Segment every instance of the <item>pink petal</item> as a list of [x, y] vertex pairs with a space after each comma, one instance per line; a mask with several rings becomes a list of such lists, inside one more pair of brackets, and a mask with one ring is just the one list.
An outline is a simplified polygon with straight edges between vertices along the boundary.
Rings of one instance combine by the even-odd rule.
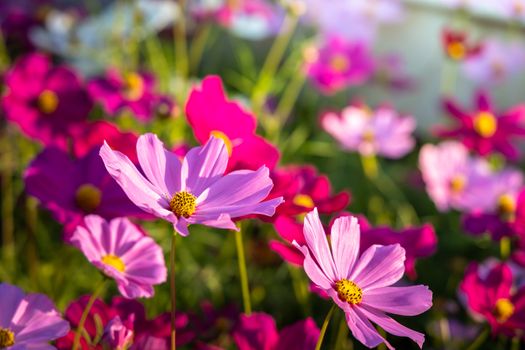
[[8, 328], [15, 313], [20, 303], [24, 297], [24, 292], [19, 288], [15, 286], [4, 283], [0, 283], [0, 295], [2, 296], [0, 299], [0, 310], [3, 310], [0, 314], [0, 327], [4, 328]]
[[354, 337], [366, 346], [370, 348], [376, 347], [383, 342], [390, 350], [395, 350], [378, 332], [363, 313], [359, 310], [361, 309], [357, 307], [345, 310], [345, 315], [347, 323]]
[[415, 285], [417, 286], [395, 287], [386, 287], [370, 290], [363, 294], [362, 305], [368, 305], [376, 309], [389, 313], [407, 316], [412, 316], [420, 314], [429, 309], [432, 305], [432, 293], [427, 286], [421, 285]]
[[338, 279], [347, 278], [352, 270], [357, 259], [360, 246], [360, 229], [358, 223], [357, 218], [347, 216], [336, 219], [331, 230], [331, 243], [335, 265], [337, 273]]
[[305, 258], [303, 266], [305, 271], [308, 276], [316, 285], [325, 290], [332, 290], [332, 283], [336, 281], [327, 276], [314, 259], [311, 257], [310, 252], [307, 246], [300, 246], [297, 242], [293, 241], [292, 244], [301, 251]]

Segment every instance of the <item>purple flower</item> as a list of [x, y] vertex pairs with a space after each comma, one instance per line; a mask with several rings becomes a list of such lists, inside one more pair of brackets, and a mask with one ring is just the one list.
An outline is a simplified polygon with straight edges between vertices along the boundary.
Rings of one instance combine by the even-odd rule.
[[[360, 85], [366, 82], [373, 75], [374, 64], [372, 55], [366, 43], [359, 41], [348, 41], [340, 37], [332, 36], [325, 41], [319, 49], [314, 49], [311, 55], [306, 56], [307, 66], [307, 74], [319, 90], [326, 94], [331, 94], [335, 92], [354, 85]], [[305, 52], [309, 54], [310, 50]]]
[[133, 313], [130, 318], [127, 322], [122, 322], [121, 318], [117, 316], [108, 322], [104, 331], [104, 339], [107, 344], [113, 349], [118, 350], [124, 350], [128, 348], [133, 342], [133, 338], [134, 334], [133, 329], [133, 321], [134, 317]]
[[375, 347], [384, 342], [390, 349], [394, 349], [378, 332], [369, 321], [374, 322], [384, 330], [394, 335], [408, 337], [413, 340], [422, 348], [425, 336], [400, 324], [386, 313], [408, 316], [418, 315], [429, 309], [432, 304], [432, 292], [424, 285], [402, 287], [392, 286], [401, 279], [404, 273], [405, 250], [398, 244], [385, 246], [373, 245], [359, 256], [360, 242], [360, 230], [356, 217], [343, 217], [336, 219], [331, 231], [331, 249], [328, 243], [325, 232], [316, 209], [306, 216], [304, 230], [306, 245], [301, 246], [294, 241], [295, 246], [305, 255], [304, 268], [309, 278], [337, 304], [345, 313], [347, 323], [352, 333], [360, 342], [369, 347]]
[[121, 294], [127, 298], [152, 297], [154, 293], [153, 285], [163, 283], [166, 279], [167, 272], [161, 247], [156, 244], [152, 238], [147, 236], [126, 218], [117, 218], [108, 222], [99, 216], [89, 214], [85, 219], [85, 226], [78, 226], [71, 239], [72, 243], [83, 252], [87, 259], [107, 276], [115, 279]]
[[47, 343], [65, 335], [69, 330], [68, 322], [62, 318], [50, 299], [46, 296], [41, 294], [31, 294], [25, 295], [20, 288], [3, 282], [0, 286], [0, 349], [21, 350], [30, 349], [41, 350], [54, 348]]
[[312, 350], [315, 348], [320, 332], [314, 321], [310, 318], [297, 322], [278, 331], [274, 319], [270, 315], [263, 313], [254, 313], [250, 315], [241, 315], [238, 323], [233, 332], [233, 338], [239, 350]]
[[5, 80], [7, 88], [7, 93], [2, 99], [2, 104], [7, 119], [17, 124], [26, 135], [32, 138], [37, 139], [47, 145], [55, 144], [63, 148], [67, 146], [70, 136], [69, 130], [71, 126], [76, 125], [86, 120], [92, 108], [92, 102], [83, 87], [80, 79], [74, 71], [64, 66], [53, 66], [49, 57], [36, 53], [25, 56], [18, 60], [7, 74]]
[[411, 134], [415, 128], [415, 120], [410, 116], [401, 116], [393, 109], [382, 107], [373, 112], [365, 107], [349, 106], [342, 111], [340, 115], [332, 112], [324, 114], [321, 119], [321, 123], [324, 129], [338, 141], [343, 149], [351, 151], [356, 151], [365, 156], [378, 155], [395, 159], [402, 157], [413, 149], [415, 142]]
[[85, 215], [90, 214], [95, 214], [107, 219], [123, 216], [148, 217], [147, 215], [130, 201], [122, 190], [106, 171], [96, 149], [92, 150], [83, 157], [78, 159], [71, 159], [67, 153], [55, 148], [46, 148], [32, 161], [24, 173], [24, 177], [27, 193], [39, 199], [43, 206], [51, 212], [56, 220], [64, 225], [65, 240], [67, 240], [77, 225], [81, 224]]
[[228, 162], [228, 150], [223, 140], [212, 136], [204, 146], [192, 148], [181, 162], [177, 155], [165, 149], [162, 142], [153, 133], [140, 136], [137, 145], [137, 153], [144, 176], [127, 157], [118, 151], [113, 151], [106, 143], [101, 147], [100, 154], [110, 175], [116, 180], [134, 204], [145, 211], [171, 222], [177, 232], [184, 236], [189, 234], [187, 226], [191, 224], [202, 224], [213, 227], [238, 230], [232, 219], [250, 214], [273, 215], [277, 206], [282, 202], [282, 197], [264, 201], [273, 186], [267, 167], [263, 166], [256, 171], [238, 170], [224, 175]]

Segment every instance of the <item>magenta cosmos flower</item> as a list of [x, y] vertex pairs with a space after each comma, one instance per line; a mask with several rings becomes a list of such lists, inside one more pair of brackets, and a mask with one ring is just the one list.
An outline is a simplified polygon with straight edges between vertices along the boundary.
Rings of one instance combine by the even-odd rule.
[[40, 350], [53, 349], [49, 342], [65, 335], [69, 329], [68, 323], [64, 320], [56, 309], [53, 303], [47, 296], [40, 294], [31, 294], [25, 295], [20, 288], [3, 282], [0, 286], [0, 349], [20, 350], [31, 349]]
[[401, 279], [404, 273], [405, 250], [398, 244], [385, 246], [373, 245], [359, 256], [360, 242], [360, 229], [356, 218], [344, 217], [336, 219], [331, 231], [331, 249], [316, 209], [307, 215], [304, 227], [305, 245], [294, 244], [305, 255], [304, 266], [305, 272], [318, 288], [332, 298], [335, 303], [345, 312], [347, 323], [354, 337], [368, 347], [375, 347], [384, 342], [390, 349], [394, 349], [378, 332], [369, 321], [373, 322], [391, 334], [408, 337], [413, 340], [422, 348], [424, 341], [424, 335], [405, 327], [390, 317], [386, 313], [407, 316], [417, 315], [429, 309], [432, 304], [432, 294], [428, 287], [422, 285], [399, 287], [393, 285]]
[[494, 111], [488, 95], [483, 92], [479, 92], [476, 96], [474, 110], [468, 111], [461, 108], [451, 99], [444, 100], [444, 107], [451, 117], [457, 122], [456, 126], [449, 130], [439, 128], [436, 133], [442, 137], [453, 138], [462, 142], [467, 148], [485, 156], [495, 152], [503, 154], [507, 158], [513, 160], [517, 159], [519, 154], [517, 149], [511, 141], [516, 137], [525, 135], [525, 129], [523, 126], [523, 121], [525, 117], [525, 105], [518, 105], [503, 113], [499, 113]]
[[326, 94], [331, 94], [351, 86], [364, 84], [372, 75], [374, 68], [373, 59], [372, 55], [366, 43], [362, 41], [349, 41], [337, 36], [332, 36], [325, 41], [319, 49], [317, 49], [310, 54], [310, 49], [306, 58], [307, 64], [306, 70], [308, 76], [319, 90]]
[[196, 139], [203, 145], [212, 136], [221, 138], [224, 142], [230, 156], [227, 171], [243, 169], [255, 170], [264, 165], [270, 169], [274, 168], [279, 158], [279, 152], [276, 147], [272, 145], [263, 138], [255, 134], [257, 125], [255, 117], [243, 108], [240, 103], [228, 100], [225, 94], [220, 77], [216, 76], [209, 76], [204, 79], [201, 86], [194, 88], [191, 92], [186, 105], [186, 113], [188, 121], [192, 128]]
[[96, 215], [89, 215], [85, 217], [84, 226], [78, 226], [71, 238], [71, 242], [82, 251], [88, 260], [105, 274], [115, 280], [122, 295], [127, 298], [152, 297], [154, 293], [153, 285], [163, 283], [166, 279], [167, 272], [161, 247], [156, 244], [152, 238], [147, 236], [126, 218], [117, 218], [108, 222]]
[[466, 298], [467, 304], [469, 309], [473, 314], [486, 320], [490, 325], [494, 334], [503, 334], [510, 337], [520, 333], [525, 327], [525, 287], [516, 289], [514, 285], [514, 279], [512, 269], [505, 263], [498, 263], [493, 266], [480, 267], [475, 263], [471, 263], [467, 269], [463, 280], [460, 286], [460, 290]]
[[246, 315], [241, 315], [238, 323], [232, 334], [235, 342], [239, 350], [314, 350], [320, 333], [320, 331], [314, 321], [310, 318], [302, 320], [284, 328], [279, 332], [276, 326], [275, 320], [270, 315], [263, 313], [252, 313], [250, 316]]
[[174, 110], [174, 105], [168, 97], [155, 93], [155, 80], [152, 74], [144, 72], [136, 72], [122, 73], [115, 69], [111, 69], [106, 72], [105, 76], [91, 80], [88, 85], [88, 89], [94, 100], [101, 103], [105, 111], [111, 116], [115, 116], [126, 109], [130, 111], [138, 118], [144, 121], [151, 119], [157, 113], [163, 116], [171, 114]]
[[467, 149], [460, 143], [452, 141], [445, 141], [438, 145], [428, 144], [422, 147], [419, 157], [419, 166], [426, 186], [427, 192], [434, 202], [438, 210], [443, 212], [452, 208], [462, 211], [486, 211], [494, 206], [495, 201], [492, 191], [487, 190], [491, 185], [492, 172], [487, 161], [483, 159], [470, 157]]
[[37, 198], [45, 208], [49, 210], [57, 221], [64, 225], [64, 230], [66, 242], [76, 226], [82, 223], [84, 215], [95, 214], [108, 219], [124, 216], [147, 218], [149, 216], [134, 205], [118, 185], [107, 172], [102, 161], [99, 156], [97, 149], [93, 149], [83, 157], [78, 159], [73, 159], [65, 152], [55, 148], [46, 148], [33, 160], [25, 171], [24, 176], [27, 193]]
[[340, 114], [330, 112], [324, 114], [321, 118], [322, 127], [339, 142], [342, 148], [349, 151], [356, 151], [365, 156], [379, 155], [388, 158], [396, 159], [404, 156], [414, 148], [415, 141], [411, 135], [416, 126], [414, 118], [409, 116], [401, 116], [394, 109], [383, 107], [371, 112], [367, 107], [349, 106], [343, 110]]
[[79, 78], [74, 71], [64, 66], [53, 66], [49, 57], [41, 54], [31, 54], [20, 58], [6, 75], [5, 80], [7, 88], [7, 93], [2, 99], [2, 105], [5, 111], [6, 118], [10, 121], [16, 123], [27, 136], [39, 140], [45, 144], [57, 144], [63, 148], [67, 146], [70, 136], [69, 130], [71, 126], [85, 121], [92, 108], [92, 103]]
[[106, 144], [101, 147], [100, 154], [108, 171], [123, 189], [133, 203], [143, 210], [171, 222], [178, 233], [184, 236], [188, 235], [188, 224], [202, 224], [213, 227], [238, 230], [232, 219], [251, 214], [273, 216], [276, 207], [283, 201], [282, 197], [264, 201], [273, 186], [267, 167], [263, 166], [256, 171], [240, 170], [224, 175], [228, 162], [228, 149], [223, 140], [212, 136], [204, 146], [192, 148], [181, 162], [177, 156], [165, 149], [162, 142], [153, 134], [146, 134], [139, 137], [137, 144], [137, 153], [144, 176], [127, 157], [118, 151], [114, 151]]

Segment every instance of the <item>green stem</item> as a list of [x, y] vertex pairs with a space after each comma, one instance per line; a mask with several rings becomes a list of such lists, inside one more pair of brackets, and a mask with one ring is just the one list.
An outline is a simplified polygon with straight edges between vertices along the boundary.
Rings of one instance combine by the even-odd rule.
[[[5, 128], [3, 136], [1, 153], [0, 155], [2, 160], [0, 168], [1, 174], [1, 189], [0, 191], [2, 195], [1, 201], [2, 221], [2, 247], [3, 259], [5, 266], [14, 267], [15, 250], [14, 227], [14, 208], [13, 177], [13, 157], [11, 143], [11, 139], [9, 129]], [[10, 267], [8, 271], [12, 271]]]
[[370, 155], [360, 155], [360, 157], [364, 173], [369, 180], [374, 181], [378, 176], [378, 171], [379, 173], [377, 158], [374, 153]]
[[306, 75], [300, 68], [294, 75], [288, 85], [277, 107], [276, 112], [277, 117], [279, 120], [279, 130], [286, 123], [287, 119], [291, 112], [306, 80]]
[[26, 197], [25, 207], [26, 213], [27, 232], [28, 236], [27, 249], [27, 256], [29, 272], [29, 275], [32, 282], [33, 286], [37, 286], [39, 282], [38, 279], [38, 265], [39, 267], [37, 248], [36, 237], [38, 218], [37, 202], [34, 198], [30, 197]]
[[186, 0], [178, 0], [179, 5], [180, 15], [174, 27], [175, 51], [175, 58], [176, 68], [181, 78], [186, 78], [188, 74], [188, 52], [186, 36], [186, 19], [185, 21]]
[[196, 37], [193, 41], [191, 46], [189, 55], [190, 59], [189, 65], [190, 65], [189, 69], [191, 73], [196, 73], [198, 69], [209, 37], [211, 30], [211, 24], [206, 24], [198, 33]]
[[347, 336], [349, 329], [347, 324], [345, 315], [341, 314], [339, 326], [335, 342], [335, 349], [339, 350], [340, 349], [349, 349], [353, 348], [353, 344], [346, 342]]
[[511, 241], [509, 237], [503, 237], [500, 241], [500, 252], [501, 258], [502, 260], [506, 260], [510, 255], [511, 251]]
[[246, 315], [250, 315], [252, 311], [251, 304], [249, 287], [245, 256], [244, 252], [244, 248], [242, 234], [242, 228], [235, 232], [236, 248], [237, 249], [239, 270], [244, 308], [244, 312]]
[[97, 298], [101, 295], [105, 287], [107, 280], [106, 276], [97, 287], [91, 296], [81, 316], [75, 336], [72, 349], [76, 350], [79, 348], [81, 336], [84, 329], [85, 323], [92, 307]]
[[328, 313], [323, 323], [319, 336], [315, 349], [316, 350], [320, 350], [321, 348], [324, 337], [329, 323], [333, 313], [336, 307], [337, 307], [335, 303], [334, 303]]
[[466, 350], [475, 350], [479, 348], [485, 341], [489, 334], [489, 328], [485, 328], [471, 344]]
[[176, 286], [175, 282], [176, 252], [176, 238], [177, 234], [173, 232], [171, 241], [170, 260], [170, 288], [171, 310], [171, 350], [176, 350]]
[[301, 306], [305, 315], [310, 315], [311, 313], [309, 301], [309, 297], [308, 286], [305, 282], [302, 276], [302, 272], [297, 268], [287, 263], [290, 274], [296, 298]]

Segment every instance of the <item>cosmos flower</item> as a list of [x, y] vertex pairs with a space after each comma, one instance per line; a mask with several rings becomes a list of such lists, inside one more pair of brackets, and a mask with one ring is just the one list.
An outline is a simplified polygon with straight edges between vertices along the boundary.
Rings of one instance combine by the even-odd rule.
[[51, 349], [54, 348], [47, 343], [65, 335], [69, 329], [68, 323], [64, 320], [56, 309], [53, 303], [47, 296], [40, 294], [26, 294], [18, 287], [5, 283], [0, 283], [0, 308], [1, 312], [0, 323], [0, 349], [22, 350], [27, 349]]
[[320, 332], [313, 319], [309, 318], [297, 322], [284, 328], [279, 332], [272, 316], [264, 313], [253, 313], [250, 315], [241, 315], [238, 323], [232, 334], [235, 342], [239, 350], [312, 350], [315, 348]]
[[152, 297], [154, 293], [153, 285], [164, 283], [167, 273], [162, 248], [156, 244], [152, 238], [147, 236], [126, 218], [117, 218], [108, 222], [96, 215], [87, 215], [84, 220], [84, 225], [77, 227], [71, 238], [71, 243], [81, 250], [89, 261], [106, 275], [116, 281], [120, 293], [127, 298]]
[[119, 316], [115, 316], [106, 326], [104, 333], [104, 339], [105, 343], [109, 345], [111, 349], [120, 350], [128, 349], [131, 345], [133, 341], [132, 319], [127, 322], [123, 322]]
[[42, 54], [35, 53], [21, 57], [6, 74], [5, 81], [7, 88], [7, 93], [2, 99], [2, 105], [5, 111], [6, 118], [10, 121], [17, 124], [24, 134], [32, 138], [39, 140], [46, 145], [56, 144], [62, 148], [66, 148], [70, 140], [69, 128], [86, 120], [92, 108], [92, 103], [79, 78], [75, 72], [66, 66], [53, 66], [50, 58]]
[[373, 245], [359, 256], [360, 242], [360, 230], [356, 218], [342, 217], [335, 220], [331, 233], [331, 249], [316, 209], [306, 216], [304, 230], [306, 245], [293, 244], [305, 255], [304, 268], [309, 278], [337, 304], [344, 311], [348, 326], [355, 338], [368, 347], [375, 347], [384, 342], [389, 349], [394, 349], [378, 332], [369, 321], [373, 322], [391, 334], [408, 337], [422, 347], [425, 336], [400, 324], [386, 313], [407, 316], [419, 315], [429, 309], [432, 304], [432, 294], [428, 287], [422, 285], [401, 287], [392, 285], [401, 279], [404, 273], [405, 250], [398, 244], [385, 246]]
[[5, 47], [15, 54], [27, 52], [34, 48], [30, 38], [30, 32], [41, 24], [42, 20], [39, 15], [46, 5], [47, 0], [19, 0], [17, 1], [2, 1], [0, 4], [0, 29], [3, 39]]
[[460, 290], [466, 298], [468, 308], [473, 314], [486, 320], [490, 325], [494, 334], [502, 334], [511, 337], [517, 334], [525, 327], [525, 288], [523, 287], [516, 289], [514, 285], [514, 277], [511, 268], [505, 263], [498, 263], [491, 266], [480, 266], [476, 263], [471, 263], [468, 267], [460, 286]]
[[474, 108], [470, 111], [459, 107], [455, 101], [451, 99], [445, 99], [443, 103], [445, 109], [448, 113], [457, 123], [453, 128], [449, 129], [438, 128], [436, 131], [439, 136], [456, 139], [462, 142], [467, 148], [485, 156], [495, 152], [503, 154], [507, 159], [516, 160], [519, 155], [517, 148], [512, 144], [513, 138], [525, 136], [525, 129], [522, 125], [523, 118], [525, 117], [525, 105], [518, 105], [504, 112], [499, 112], [495, 111], [489, 98], [488, 94], [480, 90], [475, 97]]
[[331, 94], [351, 86], [363, 84], [372, 77], [374, 69], [374, 63], [372, 55], [366, 43], [361, 41], [348, 41], [337, 36], [333, 36], [326, 39], [319, 48], [315, 49], [315, 54], [308, 55], [306, 58], [306, 73], [310, 79], [320, 91], [326, 94]]
[[455, 209], [466, 212], [478, 212], [489, 211], [495, 207], [498, 200], [497, 193], [492, 186], [495, 178], [498, 174], [491, 169], [489, 163], [484, 159], [476, 157], [470, 157], [467, 149], [462, 144], [452, 141], [445, 141], [436, 146], [429, 144], [422, 146], [419, 157], [419, 166], [426, 186], [427, 192], [434, 202], [438, 210], [444, 212], [450, 209]]
[[[152, 319], [148, 319], [143, 304], [135, 300], [114, 296], [110, 304], [106, 304], [101, 299], [96, 299], [88, 314], [84, 328], [84, 335], [81, 339], [81, 349], [92, 349], [101, 350], [104, 344], [108, 343], [108, 338], [103, 335], [109, 331], [112, 323], [115, 325], [117, 316], [123, 322], [127, 332], [133, 332], [133, 342], [132, 349], [141, 350], [153, 349], [158, 350], [170, 350], [170, 313], [163, 313]], [[176, 316], [177, 346], [182, 346], [188, 343], [195, 337], [195, 333], [189, 328], [189, 315], [177, 311]], [[77, 328], [90, 296], [86, 295], [72, 302], [66, 310], [65, 316], [73, 329]], [[71, 350], [76, 331], [71, 330], [67, 335], [57, 340], [56, 347], [60, 350]], [[154, 343], [154, 347], [148, 346]]]
[[264, 201], [273, 186], [268, 169], [264, 165], [256, 171], [240, 170], [224, 175], [228, 162], [228, 149], [223, 140], [212, 136], [205, 145], [191, 149], [181, 162], [175, 154], [166, 150], [155, 134], [146, 134], [139, 137], [137, 144], [137, 153], [144, 176], [127, 157], [118, 151], [113, 151], [106, 143], [101, 147], [100, 154], [110, 175], [114, 178], [131, 200], [142, 210], [171, 222], [178, 233], [184, 236], [189, 235], [188, 224], [202, 224], [213, 227], [238, 230], [232, 219], [252, 214], [272, 216], [276, 208], [282, 201], [282, 197]]
[[485, 40], [484, 47], [480, 54], [465, 60], [462, 65], [462, 69], [466, 77], [478, 84], [488, 85], [502, 82], [520, 72], [524, 67], [523, 62], [525, 59], [525, 48], [520, 42], [506, 42], [495, 40]]
[[454, 61], [460, 61], [477, 56], [482, 52], [482, 47], [481, 43], [472, 43], [467, 33], [465, 32], [453, 30], [449, 28], [445, 28], [442, 32], [442, 37], [441, 37], [443, 49], [446, 57]]
[[134, 205], [118, 185], [107, 172], [102, 161], [99, 156], [97, 149], [93, 149], [84, 156], [78, 159], [73, 159], [65, 152], [55, 148], [48, 148], [43, 150], [29, 165], [25, 171], [24, 178], [27, 193], [37, 198], [45, 208], [51, 212], [55, 220], [64, 225], [65, 240], [67, 241], [77, 225], [81, 224], [85, 215], [90, 214], [95, 214], [107, 219], [125, 216], [145, 218], [149, 216]]
[[104, 109], [109, 115], [114, 116], [126, 110], [130, 111], [138, 118], [143, 121], [151, 120], [161, 108], [167, 109], [161, 114], [166, 115], [170, 115], [174, 105], [166, 102], [171, 100], [155, 91], [155, 79], [152, 74], [144, 72], [136, 72], [122, 73], [115, 69], [111, 69], [106, 72], [105, 76], [92, 79], [88, 85], [88, 89], [94, 100], [101, 103]]
[[324, 129], [339, 142], [342, 148], [349, 151], [356, 151], [365, 156], [379, 155], [388, 158], [396, 159], [404, 156], [414, 148], [415, 141], [411, 135], [416, 126], [414, 118], [410, 116], [401, 116], [394, 109], [383, 107], [371, 112], [367, 107], [351, 106], [347, 107], [339, 114], [331, 112], [324, 114], [321, 118], [321, 124]]
[[229, 156], [227, 171], [244, 169], [255, 170], [264, 165], [270, 169], [274, 168], [279, 158], [279, 152], [277, 148], [255, 133], [256, 129], [256, 119], [252, 114], [243, 108], [239, 102], [228, 100], [223, 88], [221, 78], [217, 76], [208, 76], [202, 82], [201, 86], [192, 89], [186, 105], [186, 113], [188, 122], [192, 128], [196, 139], [203, 145], [211, 135], [222, 139], [226, 145]]

